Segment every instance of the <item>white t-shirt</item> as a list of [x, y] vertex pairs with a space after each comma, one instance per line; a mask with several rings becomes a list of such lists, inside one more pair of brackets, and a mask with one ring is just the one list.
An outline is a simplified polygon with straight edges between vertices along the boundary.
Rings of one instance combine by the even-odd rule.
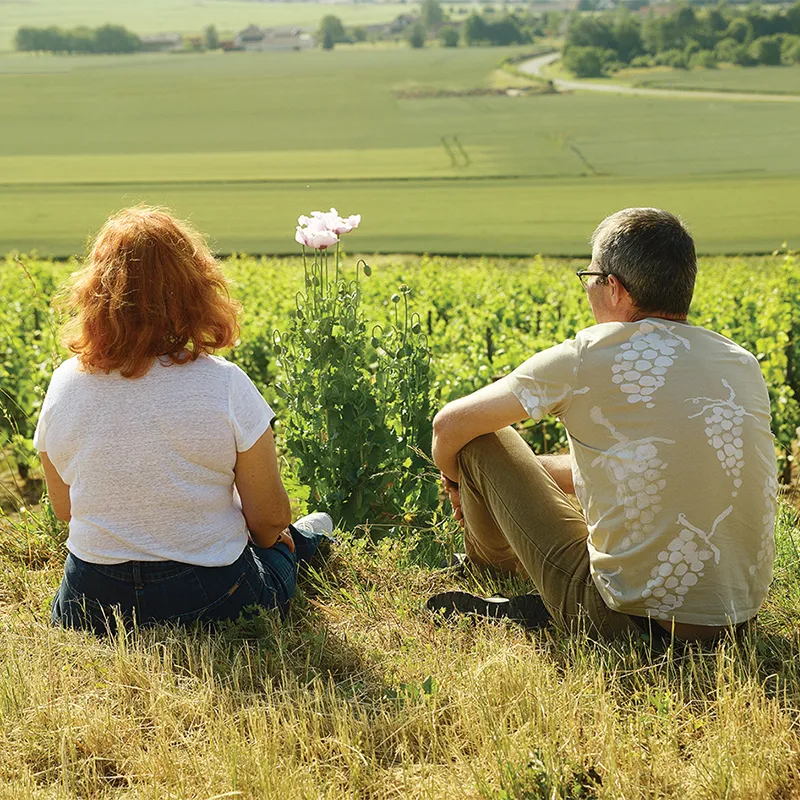
[[767, 389], [756, 358], [728, 339], [704, 328], [650, 318], [636, 323], [604, 323], [580, 331], [575, 338], [533, 356], [509, 376], [511, 389], [534, 421], [552, 412], [564, 423], [569, 437], [575, 488], [587, 521], [591, 575], [607, 606], [619, 612], [709, 626], [742, 622], [754, 616], [766, 595], [772, 577], [777, 489], [777, 470]]
[[46, 452], [64, 482], [70, 487], [71, 517], [67, 547], [75, 556], [90, 563], [113, 564], [132, 560], [149, 561], [171, 560], [202, 566], [225, 566], [236, 560], [247, 545], [248, 531], [234, 487], [234, 469], [237, 453], [250, 449], [268, 428], [275, 414], [245, 373], [237, 366], [220, 357], [202, 355], [195, 361], [173, 366], [157, 361], [146, 375], [136, 379], [124, 378], [116, 371], [109, 374], [82, 371], [76, 358], [71, 358], [56, 369], [47, 392], [34, 438], [36, 449]]

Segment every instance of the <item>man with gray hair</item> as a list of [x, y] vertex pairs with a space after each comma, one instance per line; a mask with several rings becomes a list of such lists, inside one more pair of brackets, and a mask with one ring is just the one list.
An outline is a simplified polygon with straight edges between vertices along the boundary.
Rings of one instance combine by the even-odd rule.
[[[756, 617], [772, 579], [777, 484], [768, 392], [755, 357], [725, 337], [687, 322], [697, 270], [694, 241], [678, 217], [660, 209], [632, 208], [605, 218], [592, 235], [592, 262], [578, 273], [597, 323], [556, 346], [536, 354], [503, 379], [445, 406], [434, 419], [433, 457], [442, 474], [472, 562], [528, 576], [538, 593], [514, 598], [480, 598], [461, 592], [445, 592], [427, 601], [431, 610], [514, 617], [534, 627], [552, 619], [563, 627], [605, 637], [640, 631], [689, 640], [713, 638]], [[536, 421], [553, 414], [566, 426], [570, 454], [537, 457], [510, 425], [529, 417]], [[583, 513], [566, 496], [575, 493]]]

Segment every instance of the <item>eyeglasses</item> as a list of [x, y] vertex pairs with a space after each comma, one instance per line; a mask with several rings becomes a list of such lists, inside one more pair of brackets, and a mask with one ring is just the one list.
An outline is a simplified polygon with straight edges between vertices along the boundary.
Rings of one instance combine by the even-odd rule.
[[[589, 289], [588, 285], [585, 279], [590, 276], [596, 276], [606, 278], [608, 277], [607, 273], [602, 272], [598, 271], [584, 270], [576, 271], [576, 274], [580, 281], [584, 289]], [[602, 284], [606, 281], [601, 281]]]

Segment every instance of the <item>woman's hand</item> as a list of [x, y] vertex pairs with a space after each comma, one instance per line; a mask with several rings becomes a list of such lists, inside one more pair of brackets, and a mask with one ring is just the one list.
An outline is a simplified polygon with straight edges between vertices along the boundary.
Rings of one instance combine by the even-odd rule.
[[295, 551], [295, 545], [293, 537], [288, 527], [281, 531], [274, 544], [285, 544], [289, 550], [293, 555]]

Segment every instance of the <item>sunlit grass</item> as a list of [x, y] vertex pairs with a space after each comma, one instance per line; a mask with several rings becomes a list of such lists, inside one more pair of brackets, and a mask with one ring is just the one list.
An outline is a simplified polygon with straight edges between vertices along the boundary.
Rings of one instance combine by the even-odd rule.
[[0, 554], [0, 798], [102, 797], [193, 798], [230, 797], [489, 798], [790, 798], [800, 794], [798, 721], [800, 645], [797, 621], [799, 534], [787, 509], [779, 523], [779, 560], [774, 588], [755, 632], [739, 643], [659, 650], [643, 639], [602, 645], [549, 632], [532, 634], [505, 623], [442, 625], [421, 610], [426, 595], [456, 585], [487, 592], [504, 588], [486, 573], [462, 579], [414, 564], [415, 537], [373, 543], [346, 534], [326, 566], [306, 577], [286, 623], [269, 614], [215, 631], [158, 628], [109, 640], [49, 627], [48, 602], [60, 578], [64, 534], [46, 510], [1, 521]]

